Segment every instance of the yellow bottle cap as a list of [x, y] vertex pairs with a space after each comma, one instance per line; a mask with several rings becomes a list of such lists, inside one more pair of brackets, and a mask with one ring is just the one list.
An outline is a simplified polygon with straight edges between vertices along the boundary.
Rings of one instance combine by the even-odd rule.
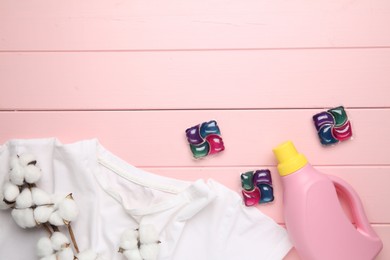
[[277, 167], [280, 175], [283, 176], [290, 174], [300, 169], [306, 165], [308, 161], [307, 161], [306, 157], [302, 154], [298, 153], [294, 145], [291, 141], [288, 141], [281, 144], [275, 148], [273, 150], [274, 154], [276, 157], [278, 162], [278, 166]]

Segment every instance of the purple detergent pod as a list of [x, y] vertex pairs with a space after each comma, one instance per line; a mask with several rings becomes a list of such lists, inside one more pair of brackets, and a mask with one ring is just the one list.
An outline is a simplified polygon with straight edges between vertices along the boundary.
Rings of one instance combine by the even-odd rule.
[[326, 112], [322, 112], [313, 116], [313, 121], [318, 132], [322, 126], [327, 125], [334, 125], [335, 121], [334, 117], [330, 113]]
[[256, 186], [259, 184], [265, 184], [272, 185], [272, 180], [271, 173], [269, 169], [263, 169], [261, 170], [256, 170], [253, 175], [253, 182]]
[[252, 206], [256, 204], [260, 204], [272, 202], [274, 199], [272, 182], [271, 173], [268, 169], [261, 169], [263, 170], [249, 171], [241, 174], [241, 182], [243, 199], [246, 206]]
[[254, 172], [253, 178], [253, 182], [255, 186], [259, 188], [261, 195], [261, 197], [259, 203], [268, 203], [273, 201], [274, 199], [273, 189], [271, 173], [270, 170], [266, 169], [261, 169], [263, 170], [258, 170]]
[[325, 145], [329, 145], [338, 143], [352, 138], [352, 127], [346, 112], [343, 106], [339, 106], [319, 113], [314, 115], [313, 118], [314, 124], [316, 128], [321, 144]]
[[192, 153], [195, 158], [200, 158], [205, 157], [208, 155], [219, 153], [225, 149], [222, 137], [221, 136], [221, 132], [217, 123], [215, 120], [210, 121], [202, 123], [189, 128], [185, 131], [188, 142]]

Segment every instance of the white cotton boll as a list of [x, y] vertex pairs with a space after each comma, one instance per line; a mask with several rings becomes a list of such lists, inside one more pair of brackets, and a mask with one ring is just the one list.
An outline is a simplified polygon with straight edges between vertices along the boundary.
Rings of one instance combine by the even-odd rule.
[[24, 209], [24, 224], [26, 228], [32, 228], [36, 226], [37, 226], [37, 224], [34, 217], [34, 213], [32, 208], [26, 208], [28, 209]]
[[137, 242], [139, 234], [138, 231], [131, 228], [130, 228], [126, 230], [122, 233], [121, 237], [121, 241], [129, 241], [136, 240]]
[[49, 223], [56, 226], [61, 226], [65, 225], [64, 221], [59, 214], [58, 211], [56, 211], [52, 213], [49, 218]]
[[22, 166], [26, 166], [31, 163], [36, 162], [36, 158], [33, 154], [27, 153], [20, 155], [19, 158], [19, 162]]
[[23, 228], [31, 228], [36, 226], [37, 225], [34, 218], [33, 214], [33, 210], [31, 208], [28, 208], [24, 209], [13, 209], [11, 213], [12, 216], [17, 225], [18, 225]]
[[80, 252], [77, 256], [78, 260], [96, 260], [98, 257], [98, 255], [92, 250], [89, 249], [83, 252]]
[[121, 248], [125, 250], [129, 250], [136, 249], [138, 248], [138, 241], [133, 239], [134, 240], [122, 241], [121, 240], [120, 247]]
[[50, 238], [46, 237], [41, 237], [43, 238], [39, 239], [36, 247], [37, 251], [37, 256], [39, 257], [43, 257], [52, 255], [54, 251], [53, 250]]
[[11, 169], [17, 167], [21, 167], [21, 165], [19, 161], [19, 157], [15, 156], [13, 156], [10, 161], [10, 165]]
[[58, 251], [67, 247], [68, 247], [69, 243], [69, 240], [63, 233], [59, 232], [54, 232], [51, 237], [50, 239], [51, 239], [52, 246], [54, 250]]
[[32, 196], [33, 202], [34, 204], [39, 206], [42, 205], [50, 204], [52, 203], [49, 194], [42, 190], [38, 188], [35, 187], [31, 189]]
[[41, 175], [41, 171], [37, 166], [33, 165], [29, 165], [25, 167], [24, 177], [26, 182], [31, 184], [35, 183], [40, 179]]
[[25, 172], [22, 166], [18, 165], [15, 165], [11, 170], [9, 176], [10, 181], [14, 184], [19, 186], [23, 185], [25, 176]]
[[133, 250], [130, 250], [124, 251], [123, 255], [129, 260], [143, 260], [142, 256], [141, 255], [139, 250], [137, 249]]
[[140, 250], [141, 256], [142, 256], [144, 260], [156, 260], [159, 252], [159, 244], [155, 243], [153, 244], [141, 244]]
[[34, 209], [34, 217], [37, 223], [44, 223], [48, 222], [50, 217], [54, 210], [55, 209], [51, 206], [39, 206]]
[[53, 255], [42, 257], [44, 258], [40, 258], [40, 260], [57, 260], [57, 258], [56, 254], [51, 254]]
[[65, 220], [69, 222], [70, 222], [76, 219], [79, 213], [79, 211], [77, 205], [73, 199], [66, 197], [68, 198], [66, 198], [58, 204], [58, 211], [60, 216]]
[[59, 260], [74, 260], [74, 254], [71, 248], [66, 248], [62, 250], [57, 253], [58, 259]]
[[141, 243], [153, 243], [158, 241], [158, 236], [156, 228], [152, 225], [141, 225], [139, 229], [139, 235]]
[[24, 188], [20, 194], [16, 199], [16, 208], [22, 209], [31, 207], [33, 204], [31, 190], [28, 188]]
[[17, 225], [23, 228], [25, 228], [24, 219], [24, 209], [13, 209], [11, 212], [11, 216], [12, 216]]
[[8, 182], [6, 182], [3, 189], [3, 194], [5, 199], [9, 202], [14, 202], [19, 195], [20, 194], [19, 187], [12, 183]]
[[67, 195], [59, 194], [52, 194], [51, 198], [51, 202], [53, 203], [55, 208], [58, 208], [59, 204], [64, 200]]
[[138, 248], [138, 231], [130, 228], [126, 230], [125, 231], [121, 236], [121, 239], [120, 248], [127, 250]]

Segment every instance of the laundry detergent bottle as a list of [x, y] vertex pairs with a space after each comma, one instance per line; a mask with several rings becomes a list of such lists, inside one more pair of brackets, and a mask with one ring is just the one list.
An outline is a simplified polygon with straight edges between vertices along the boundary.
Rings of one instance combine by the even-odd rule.
[[[273, 150], [278, 162], [278, 170], [281, 176], [283, 187], [283, 199], [285, 223], [290, 239], [302, 260], [374, 260], [382, 248], [382, 242], [370, 225], [363, 209], [362, 204], [357, 194], [348, 183], [337, 177], [320, 173], [309, 164], [305, 156], [297, 152], [292, 142], [288, 141], [280, 145]], [[350, 221], [340, 203], [339, 196], [344, 198], [351, 210], [354, 224]]]

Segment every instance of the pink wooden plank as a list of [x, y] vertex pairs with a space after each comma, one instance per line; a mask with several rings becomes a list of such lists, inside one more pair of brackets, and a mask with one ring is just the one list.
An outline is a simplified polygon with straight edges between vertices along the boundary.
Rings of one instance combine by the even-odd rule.
[[[324, 173], [337, 176], [347, 181], [356, 191], [359, 194], [368, 218], [371, 223], [381, 224], [384, 223], [390, 223], [390, 212], [388, 208], [383, 206], [388, 203], [387, 201], [390, 196], [390, 191], [387, 186], [390, 182], [390, 166], [363, 166], [359, 167], [355, 166], [322, 166], [316, 168]], [[240, 194], [241, 190], [240, 183], [240, 173], [252, 170], [266, 168], [263, 166], [259, 165], [254, 167], [217, 167], [213, 168], [205, 167], [184, 168], [180, 167], [158, 168], [143, 168], [146, 170], [157, 174], [174, 178], [194, 181], [201, 178], [206, 179], [211, 178], [216, 180]], [[282, 212], [282, 190], [281, 177], [279, 176], [275, 167], [265, 167], [271, 170], [273, 181], [275, 200], [272, 204], [259, 205], [257, 208], [272, 218], [279, 223], [284, 223]], [[346, 214], [349, 214], [347, 207]]]
[[383, 248], [381, 252], [378, 256], [376, 260], [385, 260], [390, 259], [390, 225], [374, 225], [373, 227], [382, 240], [383, 244]]
[[[332, 147], [321, 147], [311, 117], [321, 110], [313, 109], [292, 110], [213, 110], [159, 111], [124, 111], [34, 112], [0, 112], [1, 132], [1, 143], [11, 138], [22, 137], [26, 138], [55, 136], [66, 142], [86, 138], [98, 137], [104, 145], [115, 153], [137, 166], [194, 166], [198, 167], [211, 166], [242, 166], [271, 165], [275, 164], [271, 149], [280, 143], [289, 139], [293, 140], [300, 151], [306, 154], [309, 160], [316, 165], [390, 165], [390, 159], [388, 155], [390, 124], [390, 109], [354, 109], [348, 110], [352, 123], [355, 138]], [[202, 160], [193, 160], [187, 145], [184, 132], [186, 128], [211, 119], [216, 119], [220, 125], [226, 148], [224, 152], [213, 157]]]
[[172, 0], [161, 3], [157, 1], [123, 0], [76, 1], [54, 1], [38, 0], [32, 5], [27, 1], [2, 0], [0, 11], [0, 50], [124, 50], [167, 49], [278, 48], [374, 46], [390, 46], [390, 34], [386, 33], [390, 22], [390, 2], [383, 0], [357, 0], [352, 2], [348, 0], [331, 1], [321, 0], [310, 3], [304, 0], [246, 1], [244, 5], [241, 0], [223, 1], [188, 1]]
[[351, 50], [285, 50], [263, 51], [174, 52], [54, 53], [0, 53], [0, 84], [2, 92], [0, 99], [0, 109], [126, 109], [251, 108], [308, 108], [326, 107], [342, 104], [349, 107], [390, 107], [389, 91], [390, 49]]
[[[384, 246], [382, 250], [375, 260], [386, 260], [390, 259], [390, 225], [373, 225], [374, 230], [375, 230], [382, 240]], [[292, 249], [289, 253], [284, 259], [285, 260], [298, 260], [300, 259], [295, 249]]]

